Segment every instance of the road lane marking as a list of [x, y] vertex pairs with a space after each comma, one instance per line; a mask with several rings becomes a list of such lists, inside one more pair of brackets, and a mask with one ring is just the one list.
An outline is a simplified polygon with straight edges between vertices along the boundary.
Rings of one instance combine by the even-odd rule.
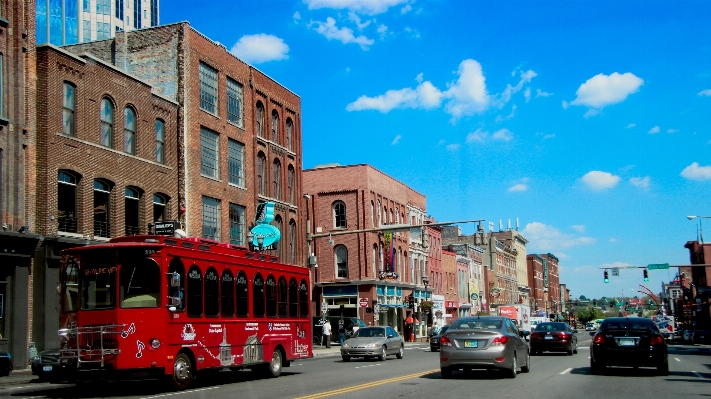
[[562, 372], [558, 374], [561, 374], [562, 375], [567, 373], [571, 371], [572, 369], [573, 368], [569, 368], [565, 370]]
[[376, 366], [380, 366], [382, 364], [371, 364], [373, 365], [359, 366], [355, 367], [356, 369], [361, 368], [372, 367]]
[[295, 399], [314, 399], [346, 393], [353, 392], [359, 390], [373, 387], [389, 383], [401, 381], [420, 377], [424, 375], [441, 371], [438, 369], [428, 371], [382, 380], [372, 382], [354, 386], [310, 395], [300, 397]]
[[182, 394], [186, 394], [204, 391], [216, 389], [220, 388], [218, 387], [210, 387], [206, 388], [196, 389], [193, 390], [178, 392], [163, 394], [140, 398], [143, 399], [151, 399], [165, 397], [178, 395]]
[[704, 378], [701, 374], [695, 371], [692, 371], [692, 373], [696, 375], [699, 378]]
[[674, 358], [674, 360], [679, 361], [681, 360], [678, 358]]

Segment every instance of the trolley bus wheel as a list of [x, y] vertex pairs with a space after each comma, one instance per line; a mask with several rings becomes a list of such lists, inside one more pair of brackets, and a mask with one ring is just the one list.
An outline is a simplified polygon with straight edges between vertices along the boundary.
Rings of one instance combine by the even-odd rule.
[[268, 377], [272, 378], [280, 376], [282, 369], [282, 354], [279, 349], [275, 349], [272, 356], [271, 362], [265, 366], [264, 370], [264, 374]]
[[173, 369], [173, 374], [171, 380], [174, 387], [180, 390], [187, 388], [192, 381], [194, 377], [194, 373], [192, 363], [189, 357], [184, 353], [180, 353], [176, 358]]

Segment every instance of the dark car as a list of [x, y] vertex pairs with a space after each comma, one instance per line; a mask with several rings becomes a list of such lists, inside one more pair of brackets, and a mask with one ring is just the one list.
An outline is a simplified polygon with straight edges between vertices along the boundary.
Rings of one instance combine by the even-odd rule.
[[607, 366], [648, 367], [655, 367], [659, 375], [669, 375], [668, 360], [668, 348], [664, 338], [655, 323], [650, 319], [634, 317], [618, 317], [605, 319], [593, 337], [591, 345], [591, 361], [590, 366], [592, 374], [601, 374]]
[[575, 330], [566, 323], [562, 322], [546, 322], [538, 324], [530, 336], [529, 340], [531, 353], [535, 355], [544, 351], [559, 352], [565, 352], [569, 355], [577, 354], [577, 337], [575, 334]]
[[9, 353], [0, 351], [0, 376], [8, 376], [13, 369], [12, 357]]
[[59, 380], [64, 375], [62, 367], [60, 363], [60, 348], [53, 348], [55, 349], [46, 350], [41, 352], [31, 360], [31, 364], [32, 374], [39, 376], [40, 379], [45, 380]]
[[440, 342], [442, 335], [446, 332], [449, 327], [450, 326], [444, 326], [440, 329], [439, 333], [430, 337], [430, 347], [432, 352], [439, 351], [440, 349]]

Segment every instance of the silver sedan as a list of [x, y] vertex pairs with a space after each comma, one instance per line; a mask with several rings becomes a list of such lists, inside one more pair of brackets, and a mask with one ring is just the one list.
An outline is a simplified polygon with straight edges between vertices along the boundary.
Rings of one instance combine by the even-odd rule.
[[521, 372], [528, 372], [530, 368], [530, 358], [528, 345], [525, 338], [528, 332], [520, 331], [508, 317], [478, 316], [460, 318], [454, 321], [440, 340], [440, 366], [442, 378], [449, 378], [454, 370], [465, 369], [497, 369], [505, 372], [507, 377], [514, 379], [520, 366]]
[[377, 357], [380, 361], [385, 360], [387, 355], [395, 355], [399, 359], [403, 359], [404, 349], [404, 342], [401, 336], [392, 328], [388, 326], [377, 326], [373, 327], [361, 327], [352, 338], [346, 340], [340, 350], [343, 361], [348, 362], [353, 357], [362, 357], [366, 358]]

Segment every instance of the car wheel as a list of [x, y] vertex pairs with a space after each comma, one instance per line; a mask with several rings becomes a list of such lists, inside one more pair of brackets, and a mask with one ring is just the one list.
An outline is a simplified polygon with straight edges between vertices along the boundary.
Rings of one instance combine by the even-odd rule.
[[664, 362], [658, 366], [657, 367], [657, 374], [661, 376], [668, 376], [669, 374], [669, 368], [667, 359], [665, 358]]
[[514, 352], [512, 360], [512, 364], [510, 369], [505, 370], [506, 373], [508, 378], [515, 378], [517, 373], [517, 354]]
[[441, 367], [441, 370], [440, 370], [442, 378], [446, 379], [451, 378], [452, 374], [452, 369], [449, 367]]
[[574, 345], [573, 354], [577, 354], [578, 353], [577, 342]]
[[180, 353], [176, 358], [173, 368], [173, 374], [171, 380], [174, 387], [179, 390], [182, 390], [188, 387], [194, 378], [193, 365], [188, 355], [184, 353]]
[[282, 363], [282, 354], [279, 349], [275, 349], [272, 356], [271, 363], [264, 365], [263, 373], [266, 377], [273, 378], [278, 377], [281, 373], [283, 364]]
[[530, 370], [530, 355], [528, 352], [526, 356], [526, 361], [525, 365], [521, 367], [521, 372], [526, 373], [528, 373]]
[[433, 347], [429, 348], [431, 349], [431, 352], [437, 352], [438, 350], [437, 348]]
[[602, 374], [604, 366], [601, 365], [597, 362], [592, 359], [591, 358], [590, 367], [590, 371], [592, 375], [598, 375]]
[[381, 348], [381, 352], [378, 356], [378, 360], [383, 361], [387, 360], [386, 359], [386, 347], [384, 346], [382, 347]]
[[345, 362], [350, 362], [350, 358], [351, 360], [350, 356], [344, 356], [346, 355], [342, 356], [342, 360]]
[[405, 347], [401, 346], [397, 354], [396, 355], [397, 359], [402, 359], [404, 354], [404, 348]]

